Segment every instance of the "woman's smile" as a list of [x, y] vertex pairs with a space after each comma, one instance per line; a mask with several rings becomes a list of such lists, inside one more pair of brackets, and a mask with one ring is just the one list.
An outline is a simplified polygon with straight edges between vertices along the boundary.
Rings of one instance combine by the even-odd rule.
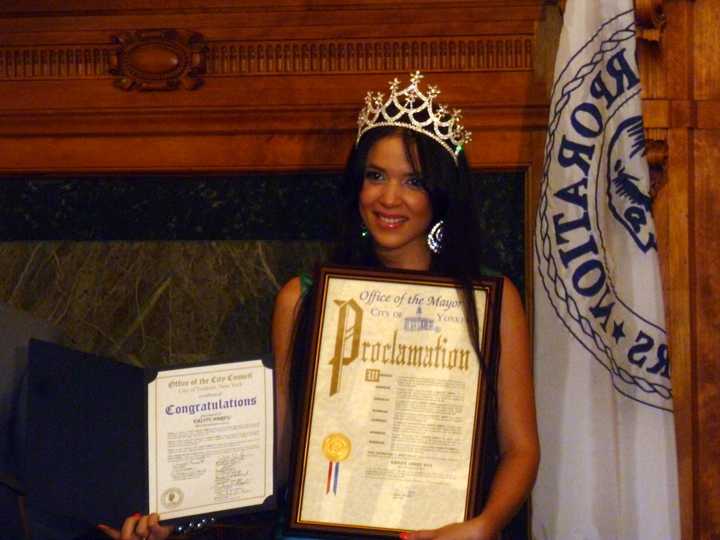
[[379, 226], [384, 228], [391, 229], [398, 229], [401, 225], [407, 221], [406, 217], [399, 215], [389, 214], [381, 212], [374, 212], [375, 216], [377, 217]]

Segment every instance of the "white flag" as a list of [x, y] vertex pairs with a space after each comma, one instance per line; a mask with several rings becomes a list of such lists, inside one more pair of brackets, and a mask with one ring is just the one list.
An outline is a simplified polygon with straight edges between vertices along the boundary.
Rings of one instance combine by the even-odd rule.
[[542, 455], [539, 475], [533, 494], [533, 534], [536, 539], [662, 540], [680, 538], [676, 458], [669, 361], [654, 226], [652, 217], [636, 54], [633, 0], [568, 0], [556, 63], [535, 244], [535, 370]]

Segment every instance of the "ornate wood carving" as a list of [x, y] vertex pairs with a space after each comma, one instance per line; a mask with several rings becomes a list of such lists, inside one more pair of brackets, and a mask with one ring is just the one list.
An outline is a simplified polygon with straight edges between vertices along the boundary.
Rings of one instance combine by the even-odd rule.
[[110, 65], [110, 57], [114, 49], [111, 45], [73, 46], [49, 46], [5, 47], [0, 48], [0, 80], [64, 79], [84, 79], [108, 76]]
[[186, 34], [184, 40], [171, 38], [173, 34], [180, 36], [178, 31], [139, 31], [114, 37], [121, 47], [101, 44], [64, 47], [0, 47], [0, 80], [117, 78], [116, 83], [122, 89], [170, 89], [178, 87], [196, 88], [203, 82], [199, 75], [214, 76], [275, 75], [322, 73], [396, 72], [417, 69], [427, 72], [448, 70], [482, 72], [507, 71], [531, 71], [533, 67], [533, 39], [532, 35], [434, 38], [359, 40], [248, 41], [219, 41], [206, 44], [198, 34]]
[[228, 75], [314, 73], [393, 72], [414, 69], [419, 69], [427, 72], [435, 70], [472, 71], [486, 71], [531, 70], [533, 59], [533, 42], [531, 34], [511, 37], [503, 36], [365, 40], [325, 40], [248, 42], [217, 42], [211, 44], [208, 59], [208, 75]]
[[205, 73], [205, 53], [207, 48], [202, 36], [197, 33], [179, 30], [143, 30], [114, 36], [112, 41], [120, 45], [110, 57], [110, 74], [119, 77], [114, 81], [115, 86], [124, 90], [138, 89], [143, 90], [173, 90], [181, 87], [190, 90], [195, 89], [202, 85], [201, 75]]
[[663, 0], [635, 0], [636, 19], [638, 24], [638, 38], [642, 40], [654, 42], [658, 42], [662, 39], [662, 34], [666, 21], [663, 9]]

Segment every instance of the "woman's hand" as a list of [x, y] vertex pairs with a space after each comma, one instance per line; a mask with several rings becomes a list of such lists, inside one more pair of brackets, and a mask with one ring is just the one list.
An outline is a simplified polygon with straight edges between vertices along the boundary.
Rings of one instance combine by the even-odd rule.
[[109, 537], [114, 540], [164, 540], [168, 538], [173, 530], [173, 526], [163, 526], [159, 524], [159, 516], [157, 513], [141, 516], [138, 512], [130, 517], [126, 518], [120, 530], [115, 529], [106, 525], [98, 525], [98, 529], [105, 533]]
[[490, 540], [493, 538], [483, 525], [476, 520], [464, 521], [466, 522], [452, 524], [433, 530], [427, 530], [404, 533], [400, 534], [400, 540]]

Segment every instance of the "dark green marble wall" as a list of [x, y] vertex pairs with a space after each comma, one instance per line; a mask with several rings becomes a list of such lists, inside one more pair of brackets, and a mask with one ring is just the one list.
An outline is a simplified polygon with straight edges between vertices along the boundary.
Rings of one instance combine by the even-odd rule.
[[[256, 353], [268, 351], [270, 320], [275, 293], [285, 281], [324, 258], [336, 227], [337, 174], [224, 177], [202, 177], [10, 178], [0, 179], [0, 300], [60, 327], [67, 337], [65, 345], [143, 365], [158, 365], [196, 361], [210, 355], [237, 351]], [[516, 173], [477, 174], [479, 210], [488, 265], [508, 274], [522, 289], [523, 265], [523, 173]]]

